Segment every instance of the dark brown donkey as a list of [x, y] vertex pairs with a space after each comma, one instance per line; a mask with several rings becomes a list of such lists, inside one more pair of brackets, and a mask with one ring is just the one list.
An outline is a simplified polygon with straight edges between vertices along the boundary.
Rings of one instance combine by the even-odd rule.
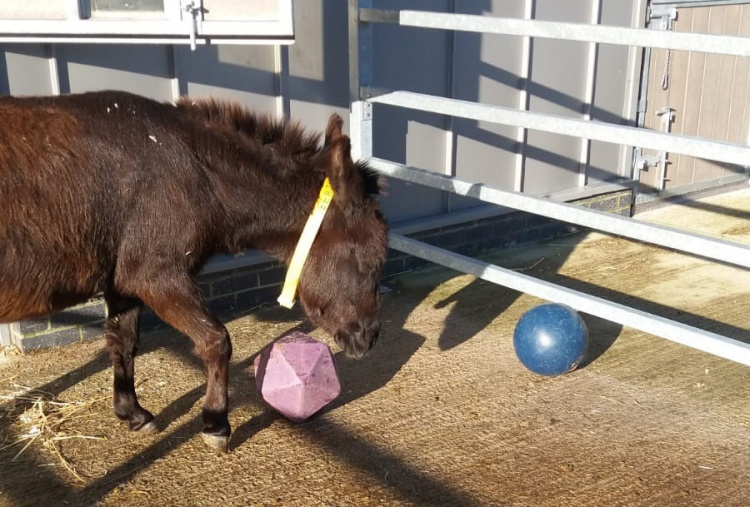
[[139, 345], [139, 313], [144, 302], [165, 321], [191, 338], [207, 369], [207, 392], [203, 409], [204, 435], [212, 446], [225, 450], [230, 432], [227, 397], [228, 363], [233, 349], [226, 328], [209, 312], [192, 276], [216, 252], [235, 253], [253, 247], [288, 262], [326, 176], [336, 193], [303, 270], [297, 294], [311, 322], [328, 331], [349, 356], [362, 357], [371, 347], [380, 330], [378, 282], [386, 251], [387, 226], [373, 197], [378, 191], [377, 177], [363, 164], [351, 161], [349, 138], [341, 133], [342, 118], [332, 115], [321, 146], [320, 136], [307, 134], [297, 125], [257, 117], [239, 106], [219, 102], [182, 100], [175, 106], [120, 92], [102, 92], [46, 98], [0, 98], [0, 322], [14, 321], [59, 310], [103, 292], [108, 308], [106, 339], [114, 370], [114, 413], [136, 431], [154, 431], [153, 415], [139, 405], [134, 389], [133, 362]]

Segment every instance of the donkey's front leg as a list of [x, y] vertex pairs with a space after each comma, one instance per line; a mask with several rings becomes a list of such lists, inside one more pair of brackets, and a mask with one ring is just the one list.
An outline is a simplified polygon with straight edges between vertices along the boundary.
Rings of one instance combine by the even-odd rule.
[[[206, 442], [214, 449], [226, 451], [231, 430], [228, 418], [228, 367], [232, 352], [232, 347], [228, 331], [208, 310], [198, 288], [192, 279], [180, 276], [180, 283], [176, 283], [174, 278], [162, 283], [153, 280], [147, 293], [142, 295], [144, 301], [166, 322], [191, 338], [195, 345], [195, 351], [204, 362], [207, 370], [207, 389], [203, 411], [203, 435]], [[154, 291], [154, 287], [170, 288], [163, 293]]]

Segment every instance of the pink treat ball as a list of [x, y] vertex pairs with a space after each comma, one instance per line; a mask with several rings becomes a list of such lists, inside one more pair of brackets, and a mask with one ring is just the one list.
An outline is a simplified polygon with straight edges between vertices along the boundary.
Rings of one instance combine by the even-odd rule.
[[260, 397], [273, 408], [294, 422], [303, 422], [336, 398], [341, 390], [332, 353], [327, 345], [303, 333], [297, 331], [279, 339], [267, 347], [255, 358], [254, 365], [256, 384]]

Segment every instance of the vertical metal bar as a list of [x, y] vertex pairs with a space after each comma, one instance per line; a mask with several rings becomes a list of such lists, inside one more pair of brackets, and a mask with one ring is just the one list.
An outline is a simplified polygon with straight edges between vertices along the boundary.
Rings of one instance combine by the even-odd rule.
[[[645, 113], [639, 110], [645, 106], [650, 60], [651, 47], [643, 48], [630, 45], [628, 54], [627, 73], [626, 77], [628, 85], [626, 88], [628, 92], [623, 106], [622, 115], [624, 119], [633, 119], [636, 126], [642, 127], [644, 123]], [[635, 160], [640, 156], [642, 149], [638, 147], [634, 148], [621, 144], [618, 168], [618, 175], [636, 180], [640, 180], [640, 168], [635, 167]], [[644, 28], [646, 21], [647, 0], [634, 0], [631, 21], [631, 25], [636, 24], [636, 28]]]
[[290, 117], [290, 103], [287, 90], [289, 65], [288, 47], [285, 45], [274, 45], [274, 62], [276, 115], [280, 119]]
[[168, 63], [170, 79], [170, 84], [172, 99], [175, 101], [179, 99], [181, 95], [180, 81], [179, 76], [179, 65], [176, 45], [173, 44], [168, 46]]
[[359, 68], [359, 7], [358, 0], [348, 0], [348, 34], [349, 56], [349, 102], [352, 104], [360, 100], [360, 91]]
[[[530, 36], [523, 36], [522, 41], [522, 50], [520, 70], [522, 87], [519, 91], [519, 110], [524, 111], [528, 111], [529, 107], [530, 97], [528, 90], [531, 77], [532, 65], [533, 43]], [[520, 126], [517, 130], [516, 138], [518, 149], [516, 160], [514, 183], [514, 190], [522, 193], [524, 186], [526, 151], [526, 147], [528, 139], [528, 130]], [[533, 19], [535, 15], [535, 0], [525, 0], [523, 17], [527, 20]]]
[[0, 324], [0, 346], [7, 346], [11, 345], [11, 339], [10, 324]]
[[[448, 176], [456, 176], [456, 136], [454, 130], [454, 125], [455, 117], [448, 115], [446, 119], [445, 144], [444, 174]], [[455, 93], [456, 45], [457, 34], [453, 31], [448, 31], [449, 42], [449, 46], [446, 93], [448, 97], [454, 98]], [[443, 193], [443, 213], [450, 213], [452, 210], [453, 193]], [[450, 0], [449, 10], [452, 14], [456, 12], [456, 4], [455, 0]]]
[[88, 9], [87, 9], [89, 2], [86, 0], [64, 0], [66, 8], [68, 20], [75, 20], [84, 19], [88, 17]]
[[52, 95], [60, 95], [61, 91], [60, 79], [56, 47], [53, 43], [45, 45], [48, 61], [51, 90]]
[[[586, 73], [586, 78], [582, 111], [584, 120], [590, 121], [594, 98], [596, 75], [596, 64], [598, 49], [598, 43], [590, 42], [588, 46]], [[590, 160], [590, 153], [591, 141], [586, 138], [581, 138], [580, 154], [579, 163], [580, 161], [579, 171], [578, 186], [582, 187], [587, 184], [587, 176]], [[591, 9], [589, 22], [593, 25], [599, 25], [601, 21], [601, 0], [592, 0], [591, 5]]]
[[349, 0], [349, 50], [350, 72], [350, 135], [352, 142], [352, 155], [355, 160], [364, 157], [371, 157], [373, 153], [372, 103], [361, 98], [360, 93], [361, 88], [372, 84], [372, 27], [368, 25], [362, 25], [359, 21], [359, 7], [370, 7], [371, 0]]

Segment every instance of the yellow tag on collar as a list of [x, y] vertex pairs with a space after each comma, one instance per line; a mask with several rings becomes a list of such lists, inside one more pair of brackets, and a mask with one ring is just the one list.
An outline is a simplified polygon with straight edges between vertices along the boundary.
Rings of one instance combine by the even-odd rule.
[[303, 267], [310, 250], [334, 195], [334, 192], [328, 178], [325, 178], [320, 194], [308, 219], [298, 242], [289, 265], [281, 295], [279, 296], [278, 301], [282, 306], [290, 309], [293, 307], [297, 288]]

